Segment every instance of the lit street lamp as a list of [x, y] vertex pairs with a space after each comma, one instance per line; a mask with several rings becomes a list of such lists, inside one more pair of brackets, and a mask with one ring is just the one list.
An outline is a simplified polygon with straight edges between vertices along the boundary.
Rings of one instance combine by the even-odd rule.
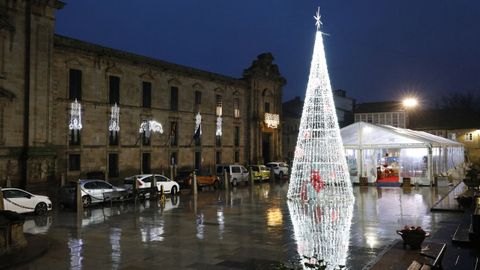
[[402, 102], [403, 106], [406, 111], [405, 113], [406, 115], [405, 119], [406, 123], [405, 122], [405, 127], [410, 128], [412, 125], [412, 121], [411, 117], [413, 114], [415, 107], [419, 106], [418, 105], [418, 100], [414, 97], [408, 97], [410, 98], [405, 98]]
[[418, 104], [418, 100], [415, 98], [405, 98], [402, 103], [403, 103], [403, 105], [406, 109], [410, 109], [416, 107]]

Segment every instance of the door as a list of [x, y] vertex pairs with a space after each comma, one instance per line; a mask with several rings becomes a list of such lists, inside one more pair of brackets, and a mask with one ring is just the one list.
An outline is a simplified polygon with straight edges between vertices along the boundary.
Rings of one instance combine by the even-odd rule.
[[162, 186], [164, 191], [164, 193], [170, 193], [171, 191], [172, 185], [173, 187], [173, 182], [168, 179], [165, 177], [160, 175], [156, 175], [155, 178], [157, 182], [157, 186], [159, 187]]
[[32, 203], [31, 199], [31, 195], [23, 191], [15, 189], [11, 190], [4, 190], [3, 192], [4, 200], [4, 204], [5, 210], [10, 210], [19, 213], [33, 212], [35, 208], [35, 207]]
[[112, 198], [112, 193], [114, 190], [113, 186], [108, 183], [104, 182], [97, 181], [97, 187], [100, 191], [102, 195], [102, 199], [104, 200], [108, 200]]
[[237, 182], [242, 181], [241, 176], [241, 171], [240, 166], [231, 166], [231, 181], [233, 181], [233, 179], [236, 179]]
[[248, 181], [249, 179], [249, 174], [248, 170], [244, 167], [242, 165], [241, 169], [241, 173], [242, 181]]
[[271, 133], [263, 133], [262, 136], [262, 154], [264, 162], [264, 163], [272, 162], [270, 152], [271, 154]]
[[84, 184], [83, 188], [88, 195], [91, 199], [91, 202], [99, 202], [103, 201], [103, 196], [101, 188], [97, 186], [97, 181], [93, 181]]

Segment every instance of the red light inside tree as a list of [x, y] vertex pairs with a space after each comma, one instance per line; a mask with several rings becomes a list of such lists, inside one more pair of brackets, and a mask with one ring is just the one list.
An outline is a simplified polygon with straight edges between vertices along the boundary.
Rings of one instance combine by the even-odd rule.
[[314, 170], [313, 170], [310, 177], [310, 181], [315, 191], [318, 192], [324, 188], [325, 184], [321, 178], [321, 177], [318, 171]]

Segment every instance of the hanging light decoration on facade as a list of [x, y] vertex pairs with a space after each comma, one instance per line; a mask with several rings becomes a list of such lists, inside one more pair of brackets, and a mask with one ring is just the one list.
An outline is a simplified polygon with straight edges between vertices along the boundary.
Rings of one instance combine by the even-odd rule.
[[119, 113], [120, 109], [115, 102], [114, 106], [111, 107], [111, 115], [109, 125], [109, 131], [113, 133], [113, 136], [116, 136], [120, 129], [119, 124]]
[[216, 136], [222, 136], [222, 117], [220, 116], [218, 116], [216, 122]]
[[201, 124], [202, 118], [200, 113], [199, 111], [195, 117], [195, 128], [194, 137], [198, 138], [202, 135], [202, 131]]
[[277, 128], [279, 124], [279, 116], [278, 114], [266, 113], [265, 114], [265, 123], [268, 128]]
[[139, 133], [144, 133], [147, 138], [149, 138], [150, 137], [152, 132], [154, 133], [158, 133], [163, 134], [163, 129], [162, 124], [154, 120], [146, 120], [142, 122], [139, 129]]
[[71, 103], [70, 117], [69, 126], [69, 130], [73, 133], [74, 137], [74, 141], [77, 141], [77, 137], [78, 133], [82, 128], [81, 113], [81, 104], [75, 98], [75, 101]]

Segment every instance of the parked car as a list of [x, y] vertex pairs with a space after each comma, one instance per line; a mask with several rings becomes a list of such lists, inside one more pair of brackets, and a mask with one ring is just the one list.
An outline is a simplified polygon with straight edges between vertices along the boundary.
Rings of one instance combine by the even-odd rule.
[[247, 169], [243, 166], [239, 165], [217, 165], [216, 168], [217, 175], [223, 175], [224, 171], [226, 170], [230, 180], [230, 182], [233, 186], [237, 186], [239, 182], [247, 182], [248, 184], [249, 178], [249, 173]]
[[[212, 186], [216, 189], [218, 189], [220, 185], [220, 180], [218, 176], [212, 175], [212, 173], [206, 170], [201, 170], [196, 173], [197, 186], [201, 187], [208, 186]], [[190, 186], [193, 182], [193, 172], [190, 176]]]
[[186, 188], [190, 187], [191, 183], [190, 184], [191, 178], [192, 170], [180, 170], [179, 172], [178, 170], [175, 176], [174, 181], [178, 183], [181, 189], [182, 188]]
[[254, 180], [260, 181], [265, 180], [269, 180], [270, 176], [270, 170], [264, 165], [252, 165], [248, 168], [250, 168], [252, 172], [252, 176]]
[[[93, 204], [102, 202], [122, 199], [127, 197], [128, 193], [126, 189], [121, 187], [117, 187], [112, 185], [104, 180], [86, 179], [79, 180], [80, 184], [82, 200], [83, 207], [87, 207]], [[62, 205], [68, 205], [72, 206], [75, 205], [75, 201], [77, 182], [73, 182], [68, 182], [68, 184], [60, 189], [60, 193], [59, 200]]]
[[136, 181], [140, 189], [152, 188], [151, 187], [152, 182], [154, 178], [156, 181], [157, 189], [159, 193], [163, 186], [164, 193], [169, 193], [173, 195], [177, 194], [180, 189], [180, 185], [176, 182], [170, 179], [165, 176], [158, 174], [143, 174], [141, 175], [136, 175], [129, 177], [125, 178], [124, 182], [126, 189], [133, 189]]
[[35, 195], [24, 190], [16, 188], [3, 188], [1, 190], [3, 194], [4, 209], [12, 211], [19, 213], [23, 213], [34, 212], [39, 215], [45, 215], [48, 211], [52, 210], [52, 203], [50, 199], [46, 196], [39, 195]]
[[289, 174], [289, 168], [287, 164], [283, 162], [271, 162], [266, 164], [266, 165], [270, 170], [270, 168], [274, 168], [273, 169], [274, 174], [280, 178], [284, 178], [282, 177], [285, 176]]

